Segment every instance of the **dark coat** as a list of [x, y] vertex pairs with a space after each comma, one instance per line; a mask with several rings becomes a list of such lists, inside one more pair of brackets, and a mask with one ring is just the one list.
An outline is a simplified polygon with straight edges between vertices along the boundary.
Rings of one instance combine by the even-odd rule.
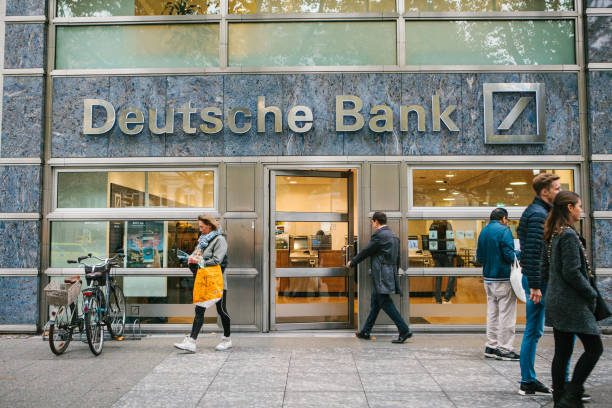
[[479, 236], [477, 250], [477, 259], [483, 266], [483, 275], [486, 281], [510, 281], [511, 266], [515, 258], [520, 256], [520, 252], [514, 250], [514, 242], [511, 230], [506, 226], [496, 220], [492, 220], [481, 232]]
[[399, 283], [398, 268], [400, 261], [400, 240], [386, 225], [381, 227], [372, 234], [371, 239], [367, 246], [354, 257], [351, 261], [351, 265], [355, 266], [368, 257], [371, 257], [371, 273], [375, 292], [379, 294], [402, 294]]
[[542, 282], [540, 261], [542, 249], [542, 239], [544, 231], [544, 225], [549, 213], [551, 206], [539, 197], [536, 197], [530, 205], [526, 208], [521, 217], [517, 231], [518, 237], [520, 241], [522, 273], [527, 277], [528, 283], [530, 289], [539, 289], [547, 282]]
[[593, 313], [597, 294], [590, 283], [585, 256], [581, 249], [578, 234], [572, 228], [566, 228], [557, 236], [553, 239], [550, 255], [550, 265], [548, 258], [548, 243], [544, 248], [541, 259], [543, 279], [548, 280], [548, 284], [545, 296], [545, 309], [546, 325], [551, 326], [560, 331], [598, 335], [599, 329]]

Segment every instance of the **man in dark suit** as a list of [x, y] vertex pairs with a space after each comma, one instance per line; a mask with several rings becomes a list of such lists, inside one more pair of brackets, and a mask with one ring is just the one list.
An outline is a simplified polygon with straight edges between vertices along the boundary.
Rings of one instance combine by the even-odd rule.
[[347, 264], [349, 268], [355, 266], [368, 257], [371, 257], [371, 272], [373, 283], [373, 290], [371, 300], [371, 310], [362, 330], [356, 333], [357, 338], [369, 340], [372, 328], [381, 309], [385, 311], [398, 327], [399, 337], [391, 342], [396, 343], [403, 343], [413, 335], [408, 326], [396, 308], [390, 295], [394, 293], [402, 295], [399, 283], [398, 268], [400, 261], [400, 240], [388, 227], [386, 214], [382, 212], [374, 212], [371, 221], [374, 232], [368, 245]]

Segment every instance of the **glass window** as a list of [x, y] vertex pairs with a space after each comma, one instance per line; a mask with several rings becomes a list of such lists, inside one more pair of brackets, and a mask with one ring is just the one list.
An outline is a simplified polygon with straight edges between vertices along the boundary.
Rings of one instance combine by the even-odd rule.
[[219, 65], [219, 24], [160, 24], [158, 25], [125, 25], [115, 26], [111, 25], [89, 26], [58, 26], [56, 33], [56, 69], [141, 68], [153, 68], [210, 67]]
[[[482, 277], [427, 277], [409, 277], [410, 298], [410, 324], [445, 324], [468, 325], [486, 325], [486, 313], [487, 303]], [[525, 304], [518, 300], [517, 309], [517, 324], [525, 324]]]
[[323, 212], [348, 213], [347, 185], [347, 178], [310, 177], [276, 176], [276, 202], [275, 200], [276, 211], [289, 212]]
[[574, 191], [574, 175], [572, 170], [509, 169], [427, 170], [413, 170], [413, 206], [418, 207], [471, 207], [526, 206], [530, 204], [535, 195], [532, 185], [533, 177], [542, 172], [554, 173], [560, 176], [560, 182], [563, 190]]
[[555, 0], [551, 1], [533, 0], [453, 0], [405, 0], [405, 8], [407, 12], [412, 12], [416, 11], [425, 12], [446, 12], [453, 11], [462, 12], [485, 11], [502, 11], [506, 12], [515, 11], [562, 11], [573, 10], [573, 0]]
[[264, 0], [229, 0], [228, 4], [229, 14], [247, 14], [270, 13], [278, 14], [295, 13], [355, 13], [378, 12], [391, 12], [395, 11], [395, 0], [355, 0], [335, 1], [331, 2], [318, 0], [284, 0], [271, 2]]
[[330, 267], [343, 267], [345, 263], [345, 256], [344, 247], [347, 243], [348, 223], [344, 222], [276, 222], [276, 268]]
[[122, 16], [177, 15], [219, 14], [220, 10], [219, 6], [220, 0], [103, 0], [90, 1], [74, 0], [57, 0], [57, 17], [99, 17]]
[[396, 65], [396, 22], [312, 22], [274, 23], [229, 23], [228, 53], [230, 66], [327, 66], [350, 65]]
[[67, 261], [89, 253], [102, 258], [113, 256], [122, 248], [125, 256], [123, 268], [186, 268], [189, 255], [193, 252], [199, 235], [198, 225], [196, 221], [131, 221], [83, 221], [53, 222], [51, 229], [51, 267], [78, 267], [78, 265], [68, 264]]
[[214, 204], [214, 171], [137, 172], [123, 171], [115, 172], [58, 172], [58, 208], [119, 208], [142, 207], [187, 208], [212, 208]]
[[[489, 220], [408, 220], [408, 247], [409, 267], [427, 268], [432, 267], [455, 267], [460, 268], [481, 267], [476, 258], [476, 253], [478, 237], [483, 228], [488, 224]], [[510, 220], [509, 227], [515, 239], [517, 237], [518, 220]]]
[[302, 277], [296, 278], [287, 277], [283, 278], [276, 278], [276, 323], [283, 323], [343, 322], [347, 322], [348, 318], [348, 292], [347, 279], [343, 277]]
[[535, 20], [531, 21], [406, 21], [406, 65], [530, 65], [575, 64], [574, 31], [574, 22], [567, 20]]

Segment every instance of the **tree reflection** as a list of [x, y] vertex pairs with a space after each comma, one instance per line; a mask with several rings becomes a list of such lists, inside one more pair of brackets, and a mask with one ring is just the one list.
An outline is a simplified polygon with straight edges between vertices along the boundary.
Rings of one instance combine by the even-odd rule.
[[406, 11], [436, 12], [460, 11], [464, 12], [469, 11], [500, 11], [504, 12], [517, 11], [558, 11], [573, 10], [573, 0], [405, 0], [405, 7]]
[[171, 15], [175, 15], [218, 14], [220, 10], [220, 0], [57, 0], [57, 17], [95, 17], [128, 16]]
[[395, 0], [285, 0], [229, 0], [228, 7], [230, 14], [248, 14], [271, 13], [277, 14], [298, 13], [341, 13], [364, 12], [391, 12], [395, 11]]

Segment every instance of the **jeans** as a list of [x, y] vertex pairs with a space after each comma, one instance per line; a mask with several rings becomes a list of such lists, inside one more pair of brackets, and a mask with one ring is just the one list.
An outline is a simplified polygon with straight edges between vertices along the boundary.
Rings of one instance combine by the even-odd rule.
[[526, 310], [526, 324], [521, 346], [520, 357], [521, 381], [527, 383], [536, 382], [535, 364], [535, 360], [537, 344], [543, 333], [544, 328], [545, 308], [544, 302], [545, 286], [541, 287], [542, 297], [540, 303], [536, 304], [531, 300], [529, 300], [530, 293], [527, 278], [524, 274], [522, 280], [522, 285], [527, 297]]
[[[453, 297], [454, 293], [454, 287], [456, 280], [456, 276], [449, 276], [448, 279], [444, 295], [444, 300], [448, 302]], [[437, 303], [442, 303], [442, 298], [441, 289], [443, 276], [437, 276], [435, 279], [435, 286], [434, 295]]]
[[371, 308], [367, 319], [361, 332], [367, 334], [371, 332], [377, 317], [381, 309], [390, 317], [398, 328], [400, 334], [404, 334], [410, 331], [408, 326], [401, 316], [399, 312], [396, 308], [389, 294], [378, 294], [373, 291], [371, 298]]

